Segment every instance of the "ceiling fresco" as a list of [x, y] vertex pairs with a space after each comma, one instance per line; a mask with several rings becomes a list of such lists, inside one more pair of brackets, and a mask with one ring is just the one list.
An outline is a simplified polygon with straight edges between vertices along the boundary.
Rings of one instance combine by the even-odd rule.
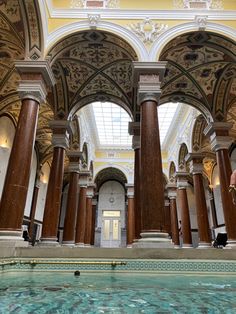
[[[203, 107], [212, 113], [213, 118], [218, 121], [224, 120], [227, 108], [235, 95], [231, 87], [236, 77], [236, 43], [220, 35], [201, 31], [178, 36], [167, 44], [163, 50], [161, 55], [160, 60], [168, 61], [165, 77], [162, 83], [162, 90], [161, 103], [173, 101], [175, 102], [180, 101], [192, 105], [203, 112]], [[225, 93], [226, 89], [229, 93]]]
[[58, 43], [53, 47], [49, 53], [52, 67], [57, 83], [54, 92], [54, 98], [56, 106], [55, 110], [58, 116], [62, 118], [66, 116], [75, 107], [80, 107], [87, 103], [103, 98], [124, 105], [132, 110], [133, 97], [132, 78], [132, 61], [138, 59], [132, 48], [127, 43], [116, 36], [111, 34], [94, 30], [93, 30], [69, 36]]

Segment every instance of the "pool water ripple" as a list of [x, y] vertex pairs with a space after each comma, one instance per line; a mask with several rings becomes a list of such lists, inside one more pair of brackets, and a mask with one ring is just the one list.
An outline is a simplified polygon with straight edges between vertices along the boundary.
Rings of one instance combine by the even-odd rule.
[[157, 313], [190, 314], [200, 314], [204, 313], [211, 314], [219, 314], [223, 313], [230, 314], [236, 313], [236, 276], [221, 276], [171, 275], [127, 273], [81, 273], [81, 277], [76, 277], [72, 273], [4, 273], [0, 275], [0, 314], [12, 313], [61, 314], [82, 313], [91, 314], [95, 313], [136, 314], [142, 313], [149, 314]]

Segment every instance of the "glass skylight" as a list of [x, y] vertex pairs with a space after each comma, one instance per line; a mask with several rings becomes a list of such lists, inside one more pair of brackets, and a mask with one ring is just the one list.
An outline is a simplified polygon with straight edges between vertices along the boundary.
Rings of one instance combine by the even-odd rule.
[[161, 144], [162, 144], [167, 134], [169, 128], [176, 112], [178, 105], [179, 104], [173, 103], [167, 103], [158, 107], [158, 119], [159, 123], [160, 139]]
[[[106, 102], [96, 102], [91, 104], [91, 107], [93, 112], [97, 130], [98, 134], [99, 142], [101, 146], [132, 147], [132, 137], [128, 133], [128, 123], [132, 120], [128, 114], [124, 109], [117, 105], [112, 103]], [[162, 145], [164, 140], [174, 116], [178, 105], [174, 103], [168, 103], [158, 107], [158, 115], [160, 135], [160, 140]]]
[[92, 106], [97, 127], [99, 140], [101, 146], [119, 146], [132, 147], [132, 137], [128, 133], [128, 123], [132, 120], [128, 114], [124, 109], [117, 105], [112, 103], [106, 102], [96, 102], [92, 104]]

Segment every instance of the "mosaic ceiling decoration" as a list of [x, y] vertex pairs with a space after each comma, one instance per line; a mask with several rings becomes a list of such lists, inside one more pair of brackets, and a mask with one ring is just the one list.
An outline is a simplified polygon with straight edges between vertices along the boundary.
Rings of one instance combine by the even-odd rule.
[[57, 83], [54, 92], [54, 99], [56, 106], [55, 110], [59, 118], [64, 118], [74, 107], [78, 108], [92, 101], [103, 100], [112, 101], [123, 105], [132, 108], [133, 93], [132, 84], [132, 61], [137, 60], [137, 56], [133, 50], [126, 42], [114, 35], [103, 32], [92, 30], [70, 36], [56, 44], [51, 50], [49, 54], [51, 58], [51, 64]]
[[[194, 32], [177, 37], [167, 44], [162, 53], [160, 59], [168, 61], [167, 71], [162, 86], [162, 92], [161, 103], [170, 102], [181, 102], [193, 105], [206, 115], [205, 108], [212, 113], [214, 119], [218, 121], [225, 120], [226, 112], [230, 102], [235, 98], [236, 59], [236, 44], [223, 36], [206, 32]], [[226, 89], [230, 93], [225, 93]]]

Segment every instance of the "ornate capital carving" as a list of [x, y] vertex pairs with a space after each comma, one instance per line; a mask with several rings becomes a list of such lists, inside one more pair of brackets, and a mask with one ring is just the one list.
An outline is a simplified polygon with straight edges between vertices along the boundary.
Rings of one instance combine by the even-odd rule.
[[41, 75], [46, 86], [51, 86], [55, 85], [56, 81], [55, 80], [54, 75], [48, 61], [39, 61], [27, 60], [23, 60], [21, 61], [17, 61], [15, 62], [15, 66], [18, 71], [20, 75], [24, 77], [28, 75], [37, 74], [35, 75], [41, 74]]
[[177, 185], [178, 189], [183, 189], [188, 187], [189, 186], [188, 181], [189, 177], [189, 173], [187, 172], [176, 172], [175, 176], [177, 181]]
[[96, 188], [96, 184], [92, 183], [89, 183], [87, 186], [86, 196], [89, 198], [93, 198], [95, 189]]
[[126, 184], [125, 186], [127, 189], [127, 197], [130, 198], [134, 198], [134, 185], [132, 184]]
[[198, 153], [189, 153], [185, 158], [186, 162], [189, 162], [190, 170], [190, 171], [193, 175], [196, 174], [202, 174], [203, 170], [203, 164], [204, 154]]
[[45, 85], [43, 81], [37, 80], [33, 81], [23, 80], [25, 81], [20, 81], [18, 88], [18, 92], [21, 99], [32, 99], [39, 103], [39, 104], [46, 101], [46, 97], [47, 93]]
[[231, 144], [232, 144], [233, 140], [228, 136], [229, 132], [233, 125], [233, 123], [223, 122], [215, 122], [213, 123], [209, 123], [207, 127], [205, 128], [204, 132], [205, 136], [206, 136], [210, 137], [211, 147], [214, 152], [215, 152], [221, 149], [228, 149]]
[[55, 147], [60, 147], [66, 149], [68, 149], [69, 145], [69, 134], [68, 132], [70, 128], [70, 124], [69, 121], [61, 120], [54, 120], [49, 122], [49, 126], [50, 126], [53, 132], [52, 139], [52, 145]]
[[173, 183], [170, 183], [166, 185], [167, 192], [168, 194], [168, 198], [171, 199], [176, 199], [177, 195], [177, 185]]
[[161, 82], [164, 76], [166, 66], [167, 62], [133, 62], [134, 72], [134, 82], [135, 86], [138, 86], [138, 104], [141, 104], [146, 101], [153, 101], [158, 102], [161, 94], [161, 90], [160, 88]]
[[53, 134], [52, 137], [52, 143], [53, 147], [60, 147], [64, 149], [67, 149], [69, 146], [69, 141], [68, 134]]

